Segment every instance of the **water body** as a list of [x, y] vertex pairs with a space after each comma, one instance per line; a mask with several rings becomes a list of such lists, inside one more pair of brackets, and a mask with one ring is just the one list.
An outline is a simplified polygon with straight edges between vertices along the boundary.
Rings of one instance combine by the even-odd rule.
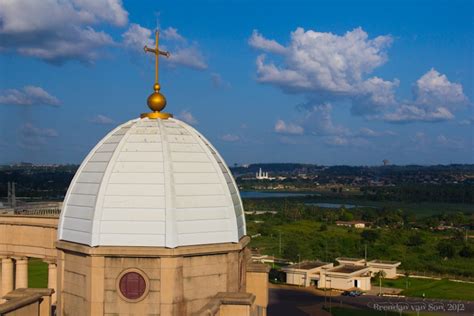
[[319, 196], [321, 194], [317, 193], [313, 193], [309, 192], [307, 193], [285, 192], [272, 192], [250, 191], [241, 191], [240, 194], [242, 198], [246, 198], [250, 199], [255, 198], [272, 198], [293, 197], [298, 197], [311, 195], [315, 195]]
[[323, 208], [339, 208], [344, 207], [348, 209], [352, 208], [361, 207], [363, 206], [361, 206], [349, 204], [345, 204], [329, 203], [318, 203], [313, 202], [309, 203], [305, 203], [305, 205], [317, 206]]

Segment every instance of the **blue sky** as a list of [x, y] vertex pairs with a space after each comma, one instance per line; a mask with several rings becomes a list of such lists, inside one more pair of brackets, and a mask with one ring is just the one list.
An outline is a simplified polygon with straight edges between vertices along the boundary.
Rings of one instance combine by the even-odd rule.
[[228, 163], [277, 162], [299, 162], [323, 164], [377, 165], [385, 158], [397, 164], [473, 163], [473, 16], [473, 1], [195, 1], [43, 0], [0, 0], [0, 163], [27, 161], [39, 163], [79, 163], [93, 146], [112, 128], [147, 111], [146, 102], [153, 83], [153, 57], [143, 54], [142, 45], [153, 43], [152, 32], [158, 25], [162, 31], [162, 44], [173, 56], [161, 63], [160, 78], [163, 93], [168, 99], [167, 111], [197, 128], [216, 146]]

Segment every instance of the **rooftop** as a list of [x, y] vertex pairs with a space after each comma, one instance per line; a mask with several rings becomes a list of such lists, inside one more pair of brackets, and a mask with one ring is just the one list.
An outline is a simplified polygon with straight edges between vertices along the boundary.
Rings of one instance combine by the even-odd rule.
[[357, 258], [343, 257], [339, 257], [335, 259], [338, 261], [347, 261], [356, 262], [363, 261], [365, 260], [361, 258]]
[[198, 132], [186, 123], [172, 118], [166, 119], [153, 119], [145, 118], [132, 120], [117, 127], [99, 142], [82, 163], [70, 185], [63, 204], [58, 231], [58, 239], [91, 246], [142, 246], [174, 248], [182, 246], [237, 242], [246, 234], [243, 208], [238, 189], [226, 164], [215, 148]]
[[399, 264], [402, 262], [398, 261], [382, 260], [372, 260], [367, 263], [372, 263], [387, 264], [392, 265]]
[[367, 268], [362, 266], [344, 265], [339, 265], [341, 266], [337, 266], [327, 271], [330, 272], [343, 273], [350, 274], [359, 271], [367, 269]]
[[330, 263], [319, 261], [312, 261], [310, 262], [303, 262], [294, 264], [286, 267], [287, 268], [294, 269], [309, 270], [320, 267], [330, 264]]

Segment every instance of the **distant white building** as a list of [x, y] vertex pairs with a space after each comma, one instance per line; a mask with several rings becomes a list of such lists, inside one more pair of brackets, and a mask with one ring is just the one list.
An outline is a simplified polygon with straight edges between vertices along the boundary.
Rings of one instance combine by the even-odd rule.
[[263, 172], [261, 168], [259, 168], [259, 172], [256, 173], [256, 179], [261, 180], [265, 179], [269, 179], [268, 172]]

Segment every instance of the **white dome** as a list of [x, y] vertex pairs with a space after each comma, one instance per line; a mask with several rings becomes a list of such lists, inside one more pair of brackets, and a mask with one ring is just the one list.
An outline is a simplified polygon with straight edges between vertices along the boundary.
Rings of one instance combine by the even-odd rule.
[[93, 246], [154, 246], [171, 248], [188, 245], [236, 242], [246, 234], [245, 220], [239, 192], [231, 174], [224, 161], [211, 144], [193, 128], [181, 121], [171, 118], [166, 120], [145, 118], [132, 120], [116, 128], [100, 141], [84, 160], [73, 179], [69, 188], [63, 204], [58, 231], [58, 239]]

